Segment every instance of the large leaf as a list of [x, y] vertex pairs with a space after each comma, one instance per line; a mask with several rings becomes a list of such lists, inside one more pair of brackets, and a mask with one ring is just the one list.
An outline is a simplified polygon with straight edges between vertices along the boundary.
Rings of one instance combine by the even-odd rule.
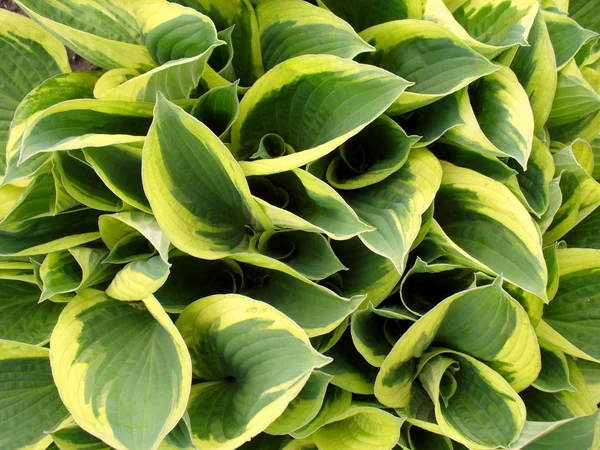
[[388, 111], [392, 114], [398, 114], [410, 111], [434, 102], [466, 86], [473, 81], [496, 70], [496, 66], [461, 42], [459, 38], [450, 31], [439, 25], [426, 21], [406, 20], [404, 21], [393, 21], [372, 27], [360, 33], [363, 39], [376, 47], [376, 53], [360, 56], [361, 61], [384, 68], [413, 83], [402, 96], [397, 99]]
[[538, 229], [525, 209], [514, 195], [504, 186], [498, 182], [471, 170], [460, 168], [448, 163], [442, 163], [444, 174], [441, 187], [436, 197], [434, 215], [441, 228], [437, 233], [430, 233], [430, 238], [444, 247], [443, 240], [449, 240], [455, 247], [454, 258], [471, 260], [474, 267], [490, 273], [503, 274], [505, 279], [523, 289], [536, 295], [542, 299], [546, 299], [547, 269], [543, 255], [541, 237]]
[[318, 0], [318, 3], [331, 11], [351, 24], [357, 31], [361, 31], [365, 29], [388, 21], [412, 18], [421, 19], [422, 11], [421, 0], [391, 0], [383, 2], [375, 2], [367, 0]]
[[193, 386], [188, 408], [194, 442], [199, 447], [209, 449], [235, 448], [262, 431], [282, 413], [288, 405], [300, 392], [314, 369], [327, 364], [329, 360], [318, 353], [312, 348], [306, 334], [293, 321], [271, 306], [244, 296], [231, 294], [207, 297], [188, 306], [176, 322], [192, 354], [194, 376], [203, 381]]
[[[246, 93], [240, 105], [240, 115], [232, 129], [232, 148], [237, 159], [247, 159], [258, 149], [261, 139], [269, 133], [278, 134], [294, 153], [275, 158], [241, 163], [246, 175], [254, 175], [276, 173], [299, 167], [332, 151], [362, 129], [381, 114], [410, 83], [382, 69], [360, 64], [331, 55], [304, 55], [286, 61], [268, 72]], [[266, 123], [262, 118], [266, 116], [273, 118]]]
[[256, 12], [259, 25], [263, 60], [265, 69], [269, 70], [278, 64], [288, 59], [305, 54], [329, 54], [352, 60], [357, 54], [374, 50], [359, 37], [350, 25], [329, 11], [299, 0], [275, 0], [263, 3], [256, 8]]
[[3, 25], [0, 35], [0, 51], [4, 56], [3, 69], [0, 75], [0, 176], [4, 175], [6, 150], [10, 125], [19, 104], [31, 90], [47, 79], [62, 72], [71, 72], [65, 50], [62, 44], [41, 27], [30, 20], [14, 13], [1, 9], [0, 14], [0, 20]]
[[155, 110], [155, 117], [144, 146], [142, 162], [144, 189], [156, 218], [162, 229], [176, 247], [194, 256], [205, 259], [217, 259], [236, 253], [248, 250], [253, 231], [261, 231], [269, 221], [253, 198], [242, 171], [227, 148], [206, 126], [160, 95]]
[[[131, 449], [137, 446], [148, 449], [157, 449], [161, 441], [175, 426], [184, 413], [191, 386], [191, 362], [183, 339], [156, 299], [149, 297], [137, 303], [118, 302], [98, 291], [84, 290], [65, 308], [52, 335], [50, 355], [54, 379], [65, 405], [81, 427], [116, 449]], [[137, 394], [141, 388], [144, 395]]]
[[104, 1], [92, 0], [54, 0], [50, 1], [28, 0], [18, 0], [17, 3], [35, 20], [77, 53], [98, 66], [108, 69], [123, 67], [128, 67], [145, 70], [152, 68], [155, 64], [144, 46], [142, 36], [132, 9], [135, 3], [122, 0], [108, 0]]
[[26, 449], [37, 450], [45, 449], [52, 442], [52, 438], [44, 432], [55, 427], [68, 418], [68, 413], [62, 403], [53, 381], [47, 349], [6, 340], [0, 340], [0, 405], [4, 413], [2, 430], [0, 432], [0, 444], [3, 449], [12, 450]]

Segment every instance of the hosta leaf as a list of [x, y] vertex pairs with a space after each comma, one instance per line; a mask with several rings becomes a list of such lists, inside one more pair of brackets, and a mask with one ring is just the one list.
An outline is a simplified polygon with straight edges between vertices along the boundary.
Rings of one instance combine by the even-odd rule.
[[228, 86], [217, 87], [210, 90], [201, 96], [194, 104], [191, 114], [207, 126], [213, 133], [217, 135], [223, 140], [229, 130], [237, 118], [239, 113], [239, 102], [237, 94], [238, 83], [235, 82]]
[[503, 275], [506, 280], [546, 300], [547, 269], [543, 256], [540, 233], [530, 216], [514, 195], [505, 187], [496, 181], [468, 169], [460, 168], [448, 163], [442, 162], [444, 172], [441, 187], [436, 197], [434, 216], [442, 230], [453, 243], [470, 258], [476, 260], [484, 271]]
[[235, 261], [225, 259], [216, 261], [201, 260], [179, 252], [169, 255], [170, 273], [165, 283], [154, 293], [157, 299], [168, 312], [180, 313], [184, 308], [197, 299], [216, 294], [224, 294], [238, 291], [241, 287], [243, 280], [242, 271]]
[[134, 232], [141, 234], [156, 250], [166, 263], [168, 259], [168, 253], [170, 242], [168, 238], [163, 232], [155, 219], [152, 215], [137, 211], [128, 211], [115, 214], [101, 216], [98, 222], [102, 239], [109, 250], [113, 250], [120, 241]]
[[[386, 405], [396, 407], [408, 407], [410, 388], [417, 374], [415, 370], [416, 360], [432, 344], [456, 350], [484, 361], [503, 376], [515, 390], [522, 390], [531, 384], [537, 377], [541, 366], [539, 349], [534, 331], [523, 308], [502, 289], [500, 278], [491, 285], [465, 291], [448, 298], [426, 314], [404, 333], [384, 361], [375, 385], [375, 393], [378, 399]], [[477, 314], [477, 320], [472, 319]]]
[[241, 86], [249, 86], [265, 72], [262, 64], [259, 31], [255, 12], [249, 0], [176, 0], [176, 2], [193, 8], [210, 17], [218, 30], [223, 30], [234, 25], [231, 36], [233, 47], [233, 57], [232, 64], [237, 77], [241, 79]]
[[373, 2], [366, 0], [318, 0], [318, 3], [331, 11], [351, 24], [357, 31], [361, 31], [372, 26], [393, 20], [408, 19], [408, 18], [421, 19], [422, 11], [421, 0], [392, 0], [385, 2]]
[[372, 228], [361, 222], [357, 215], [336, 191], [328, 185], [306, 171], [297, 169], [293, 170], [266, 176], [249, 177], [248, 181], [251, 192], [255, 199], [268, 216], [272, 223], [278, 227], [316, 232], [325, 234], [332, 239], [348, 239]]
[[552, 140], [564, 143], [569, 143], [575, 139], [579, 138], [590, 141], [595, 138], [600, 131], [600, 95], [583, 76], [574, 61], [564, 67], [558, 74], [558, 81], [556, 93], [547, 124]]
[[7, 340], [0, 340], [0, 405], [4, 413], [3, 426], [0, 435], [0, 445], [7, 450], [43, 450], [52, 442], [52, 438], [44, 432], [57, 426], [68, 418], [68, 413], [62, 403], [53, 381], [47, 349]]
[[133, 206], [145, 212], [151, 212], [150, 206], [143, 189], [141, 174], [142, 170], [141, 149], [134, 145], [116, 145], [97, 148], [90, 148], [84, 149], [85, 160], [90, 164], [98, 176], [106, 186], [111, 191], [124, 202]]
[[111, 448], [94, 436], [88, 433], [75, 424], [70, 424], [53, 431], [50, 433], [54, 442], [59, 450], [111, 450]]
[[382, 410], [376, 408], [360, 406], [354, 406], [342, 414], [334, 418], [327, 424], [316, 431], [312, 439], [320, 450], [389, 450], [398, 441], [402, 420]]
[[[306, 334], [290, 319], [269, 305], [243, 296], [231, 294], [207, 297], [187, 306], [176, 323], [192, 353], [194, 376], [204, 381], [193, 386], [188, 408], [194, 443], [201, 448], [235, 448], [250, 438], [261, 432], [283, 412], [293, 398], [297, 396], [308, 380], [312, 370], [327, 364], [329, 360], [318, 353], [312, 348]], [[275, 348], [268, 341], [277, 340], [278, 344]], [[240, 333], [244, 334], [245, 340], [239, 340]], [[271, 392], [265, 397], [263, 392]]]
[[574, 419], [567, 419], [555, 422], [527, 422], [521, 437], [515, 444], [520, 444], [525, 434], [528, 424], [539, 427], [549, 427], [542, 433], [538, 433], [534, 438], [524, 439], [525, 446], [523, 447], [516, 445], [512, 448], [527, 450], [558, 450], [567, 447], [574, 450], [592, 450], [596, 444], [597, 434], [598, 412], [594, 414]]
[[600, 402], [600, 364], [588, 361], [582, 360], [577, 360], [576, 362], [577, 366], [584, 378], [585, 382], [589, 389], [596, 403]]
[[23, 140], [19, 162], [24, 162], [42, 152], [50, 152], [62, 150], [75, 150], [85, 147], [102, 147], [110, 145], [143, 142], [151, 122], [153, 105], [149, 103], [122, 102], [98, 100], [71, 100], [52, 106], [34, 118], [27, 128], [23, 136]]
[[329, 54], [338, 56], [342, 58], [352, 59], [360, 53], [375, 50], [359, 37], [350, 25], [326, 9], [320, 8], [303, 1], [293, 0], [276, 0], [263, 3], [256, 8], [256, 12], [260, 31], [262, 54], [265, 69], [269, 70], [278, 64], [288, 59], [305, 54]]
[[557, 249], [560, 274], [559, 287], [556, 295], [550, 304], [544, 308], [544, 320], [537, 329], [539, 336], [547, 340], [568, 354], [592, 361], [600, 361], [598, 337], [596, 326], [600, 318], [600, 297], [598, 293], [598, 285], [600, 277], [600, 250], [590, 249]]
[[532, 385], [537, 389], [546, 392], [557, 392], [565, 390], [570, 391], [576, 391], [570, 382], [570, 373], [567, 358], [561, 350], [549, 343], [540, 339], [540, 344], [542, 368], [538, 377]]
[[40, 289], [36, 284], [16, 279], [7, 279], [4, 270], [0, 275], [0, 339], [15, 341], [33, 345], [39, 345], [48, 342], [52, 331], [58, 319], [62, 306], [52, 302], [48, 302], [41, 305], [37, 303], [40, 297]]
[[361, 56], [360, 61], [379, 66], [413, 83], [402, 96], [397, 99], [389, 110], [389, 114], [398, 114], [410, 111], [429, 104], [466, 86], [477, 79], [498, 69], [485, 58], [466, 46], [451, 32], [439, 25], [427, 21], [407, 20], [405, 21], [393, 21], [372, 27], [359, 33], [363, 39], [376, 47], [376, 53]]
[[421, 216], [430, 206], [438, 189], [442, 174], [440, 163], [426, 148], [419, 148], [412, 151], [404, 165], [398, 170], [381, 182], [358, 190], [346, 191], [343, 197], [365, 223], [377, 229], [359, 236], [368, 248], [376, 253], [389, 259], [399, 273], [403, 272], [408, 253], [419, 232], [421, 224]]
[[600, 249], [600, 237], [598, 231], [600, 228], [600, 208], [596, 208], [595, 210], [567, 233], [563, 238], [567, 243], [568, 247]]
[[15, 113], [10, 132], [6, 154], [7, 168], [4, 183], [8, 183], [28, 176], [37, 171], [50, 157], [46, 154], [40, 154], [19, 165], [19, 160], [23, 134], [35, 116], [40, 114], [47, 108], [63, 101], [87, 98], [93, 98], [93, 88], [102, 72], [72, 72], [57, 75], [46, 80], [29, 92], [21, 102]]
[[534, 117], [535, 131], [539, 132], [545, 124], [551, 109], [557, 83], [556, 60], [547, 27], [540, 11], [536, 17], [527, 39], [530, 47], [520, 47], [517, 52], [510, 66], [528, 95]]
[[156, 256], [148, 259], [143, 259], [131, 262], [118, 272], [106, 290], [106, 292], [109, 296], [118, 300], [129, 301], [134, 301], [141, 298], [145, 298], [157, 291], [166, 281], [169, 274], [169, 268], [168, 264], [164, 262], [160, 256]]
[[291, 401], [286, 409], [266, 430], [269, 434], [282, 435], [292, 433], [305, 425], [314, 419], [321, 409], [326, 392], [328, 386], [332, 376], [319, 371], [314, 371], [303, 388], [295, 399]]
[[[310, 337], [322, 335], [334, 330], [348, 316], [357, 309], [365, 298], [365, 295], [355, 295], [349, 298], [343, 297], [325, 287], [278, 270], [260, 269], [249, 270], [246, 266], [244, 272], [246, 284], [241, 293], [265, 302], [281, 311], [301, 326]], [[302, 302], [298, 302], [297, 298], [302, 298]]]
[[561, 70], [574, 57], [584, 43], [598, 34], [594, 32], [583, 28], [574, 20], [563, 14], [549, 11], [543, 11], [542, 16], [547, 25], [550, 38], [555, 52], [557, 69]]
[[227, 148], [206, 126], [160, 95], [156, 106], [155, 117], [143, 150], [142, 169], [144, 188], [159, 225], [176, 247], [194, 256], [205, 259], [217, 259], [249, 249], [251, 231], [261, 231], [268, 223], [268, 219], [251, 196], [249, 188], [241, 170]]
[[527, 95], [514, 73], [507, 67], [503, 67], [491, 74], [484, 77], [475, 84], [471, 97], [475, 105], [475, 115], [484, 134], [501, 152], [515, 159], [523, 168], [527, 168], [527, 164], [531, 151], [534, 129], [534, 120]]
[[543, 237], [543, 241], [545, 245], [555, 242], [576, 225], [581, 203], [581, 188], [580, 183], [576, 176], [571, 172], [564, 170], [556, 180], [555, 184], [559, 188], [557, 207], [552, 217], [548, 217], [548, 220], [542, 218], [544, 226], [540, 228], [544, 231]]
[[3, 69], [0, 80], [0, 176], [4, 174], [6, 167], [5, 160], [11, 122], [20, 103], [31, 90], [47, 79], [62, 72], [71, 72], [65, 49], [62, 44], [41, 27], [26, 18], [2, 9], [0, 13], [0, 19], [3, 25], [0, 35], [0, 50], [4, 56]]
[[337, 279], [329, 278], [330, 283], [346, 296], [366, 295], [368, 302], [375, 306], [379, 305], [383, 300], [389, 296], [400, 280], [401, 275], [390, 260], [373, 252], [358, 238], [344, 241], [332, 242], [332, 248], [344, 266], [348, 267], [349, 271], [342, 271], [336, 274]]
[[402, 167], [408, 158], [410, 149], [418, 140], [418, 136], [407, 136], [403, 129], [395, 122], [383, 114], [355, 136], [340, 146], [339, 152], [329, 165], [326, 176], [329, 183], [336, 188], [344, 190], [362, 188], [379, 182], [390, 176]]
[[[247, 159], [256, 151], [263, 136], [270, 133], [278, 134], [295, 152], [278, 158], [240, 163], [246, 175], [255, 175], [277, 173], [301, 166], [330, 152], [362, 129], [387, 109], [395, 97], [400, 95], [410, 83], [382, 69], [360, 64], [331, 55], [305, 55], [288, 60], [271, 70], [246, 93], [240, 105], [240, 115], [232, 129], [232, 149], [237, 159]], [[265, 116], [273, 117], [273, 121], [263, 122]], [[285, 114], [274, 114], [285, 110]]]
[[424, 3], [423, 18], [439, 24], [447, 28], [460, 37], [463, 42], [487, 57], [491, 59], [503, 50], [515, 45], [526, 46], [528, 36], [538, 9], [538, 2], [530, 0], [509, 1], [503, 0], [486, 1], [482, 0], [457, 2], [438, 0], [426, 0]]
[[[18, 0], [17, 3], [36, 21], [51, 32], [69, 47], [89, 61], [101, 67], [108, 69], [123, 67], [130, 67], [145, 70], [152, 68], [155, 64], [144, 46], [137, 22], [132, 9], [133, 4], [122, 0], [109, 0], [105, 1], [91, 0], [78, 1], [74, 0], [56, 0], [48, 2], [43, 2], [36, 0]], [[107, 48], [112, 50], [107, 52]]]
[[[157, 449], [160, 443], [184, 414], [191, 383], [191, 362], [183, 340], [175, 327], [156, 299], [150, 297], [133, 304], [112, 300], [100, 291], [85, 290], [69, 303], [62, 314], [52, 336], [50, 354], [54, 379], [64, 403], [80, 426], [116, 449], [129, 449], [138, 446], [149, 449]], [[163, 389], [165, 385], [171, 386], [168, 390]], [[140, 397], [139, 388], [145, 394]]]
[[0, 256], [28, 256], [48, 253], [54, 251], [63, 250], [90, 242], [99, 238], [98, 227], [98, 213], [83, 210], [66, 213], [51, 217], [45, 217], [0, 227]]

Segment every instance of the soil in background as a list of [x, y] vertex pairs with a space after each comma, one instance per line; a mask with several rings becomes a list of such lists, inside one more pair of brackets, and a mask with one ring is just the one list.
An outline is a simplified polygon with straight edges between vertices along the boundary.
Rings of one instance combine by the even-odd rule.
[[[67, 49], [68, 57], [73, 71], [101, 70], [96, 66], [81, 57], [73, 52], [69, 49]], [[0, 8], [3, 9], [25, 15], [23, 11], [15, 4], [13, 0], [0, 0]]]

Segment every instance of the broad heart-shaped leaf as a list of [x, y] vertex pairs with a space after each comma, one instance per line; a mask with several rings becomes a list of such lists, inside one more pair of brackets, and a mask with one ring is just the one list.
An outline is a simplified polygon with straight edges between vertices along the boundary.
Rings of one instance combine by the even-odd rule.
[[419, 140], [419, 136], [407, 136], [403, 129], [389, 117], [382, 115], [355, 136], [340, 146], [340, 150], [329, 165], [326, 176], [329, 183], [336, 188], [345, 190], [352, 189], [357, 189], [377, 183], [386, 178], [402, 167], [408, 158], [411, 147]]
[[439, 24], [447, 28], [459, 37], [463, 42], [483, 55], [491, 59], [504, 50], [517, 45], [525, 46], [529, 43], [527, 39], [540, 4], [534, 0], [491, 0], [461, 1], [457, 2], [438, 0], [425, 0], [423, 11], [423, 18]]
[[600, 298], [598, 287], [600, 280], [600, 250], [590, 249], [558, 249], [557, 253], [560, 272], [559, 287], [555, 297], [544, 309], [544, 320], [537, 328], [538, 335], [548, 341], [568, 354], [584, 359], [596, 362], [600, 362], [600, 347], [599, 338], [596, 328], [600, 320]]
[[335, 14], [350, 23], [356, 31], [361, 31], [372, 26], [393, 20], [398, 20], [411, 18], [418, 19], [422, 19], [422, 7], [421, 0], [392, 0], [384, 2], [374, 2], [367, 0], [317, 0], [318, 4], [330, 10]]
[[359, 295], [366, 295], [366, 302], [376, 306], [390, 295], [400, 280], [401, 274], [395, 267], [391, 260], [371, 251], [358, 237], [351, 240], [332, 242], [332, 247], [336, 255], [349, 270], [339, 272], [325, 281], [337, 291], [348, 297]]
[[3, 449], [10, 450], [28, 449], [35, 450], [45, 449], [52, 442], [52, 438], [44, 432], [56, 427], [68, 418], [68, 413], [62, 403], [53, 381], [47, 349], [7, 340], [0, 340], [0, 405], [4, 413], [2, 430], [0, 432], [0, 445]]
[[462, 265], [440, 262], [428, 264], [418, 257], [413, 266], [404, 276], [399, 289], [400, 297], [404, 306], [412, 313], [421, 316], [425, 314], [441, 301], [470, 287], [476, 279], [473, 270]]
[[399, 273], [403, 273], [404, 267], [408, 253], [419, 232], [422, 215], [430, 206], [440, 185], [442, 171], [439, 161], [425, 147], [412, 150], [405, 164], [398, 170], [381, 182], [364, 188], [345, 192], [343, 197], [365, 223], [374, 227], [375, 230], [359, 236], [368, 248], [376, 253], [389, 259]]
[[552, 140], [564, 143], [569, 143], [578, 138], [591, 141], [600, 133], [600, 93], [596, 91], [584, 77], [574, 60], [559, 71], [557, 89], [552, 108], [547, 124]]
[[203, 381], [193, 386], [188, 406], [194, 443], [197, 447], [209, 449], [233, 449], [262, 431], [282, 413], [290, 402], [297, 396], [308, 380], [313, 370], [327, 364], [329, 360], [314, 350], [303, 330], [289, 318], [271, 306], [244, 296], [232, 294], [207, 297], [188, 306], [179, 317], [177, 324], [192, 354], [194, 377]]
[[361, 55], [359, 61], [384, 68], [413, 83], [402, 96], [397, 99], [387, 112], [391, 114], [401, 114], [429, 104], [466, 86], [473, 81], [496, 70], [496, 66], [461, 42], [455, 34], [441, 26], [431, 22], [415, 20], [406, 20], [402, 21], [393, 21], [372, 27], [360, 33], [363, 39], [376, 47], [376, 53]]
[[23, 136], [19, 164], [40, 153], [67, 150], [75, 150], [87, 147], [102, 147], [110, 145], [143, 142], [151, 122], [153, 103], [92, 100], [68, 100], [50, 107], [36, 116], [28, 126]]
[[238, 83], [237, 81], [228, 86], [216, 87], [203, 94], [194, 104], [191, 114], [207, 126], [212, 132], [220, 137], [224, 142], [229, 130], [239, 115], [239, 101], [237, 93]]
[[549, 11], [543, 11], [542, 14], [548, 28], [549, 34], [554, 50], [556, 58], [556, 65], [559, 70], [572, 60], [583, 44], [590, 39], [598, 35], [597, 33], [583, 28], [574, 20], [563, 14]]
[[48, 302], [44, 304], [37, 304], [41, 294], [39, 287], [34, 283], [17, 279], [8, 279], [6, 271], [0, 271], [0, 339], [15, 341], [33, 345], [38, 345], [47, 343], [63, 306], [52, 302]]
[[321, 409], [328, 385], [332, 378], [332, 376], [320, 371], [314, 371], [303, 388], [295, 399], [293, 399], [284, 411], [266, 430], [268, 433], [276, 435], [283, 435], [291, 433], [302, 427], [314, 419]]
[[155, 296], [167, 312], [180, 313], [184, 308], [197, 299], [216, 294], [236, 293], [241, 288], [243, 281], [243, 274], [241, 269], [235, 261], [226, 259], [215, 261], [202, 260], [176, 251], [169, 254], [170, 273], [164, 285], [156, 291]]
[[44, 259], [39, 269], [39, 276], [42, 283], [42, 292], [39, 298], [40, 302], [49, 299], [58, 294], [69, 294], [85, 287], [90, 287], [111, 279], [118, 269], [115, 265], [103, 264], [107, 256], [108, 252], [104, 249], [76, 247], [65, 250], [49, 253]]
[[[303, 277], [295, 276], [284, 271], [248, 266], [244, 265], [243, 269], [245, 285], [240, 293], [262, 301], [276, 308], [302, 327], [307, 334], [311, 337], [323, 335], [332, 331], [360, 306], [365, 297], [364, 295], [356, 295], [346, 298], [327, 288], [310, 281]], [[298, 302], [297, 298], [302, 298], [302, 302]]]
[[168, 260], [168, 254], [170, 242], [167, 236], [162, 231], [154, 217], [150, 214], [144, 213], [137, 211], [128, 211], [110, 215], [104, 215], [99, 218], [99, 228], [102, 239], [109, 250], [113, 250], [123, 239], [130, 239], [129, 237], [132, 233], [136, 232], [142, 235], [156, 250], [166, 263]]
[[10, 125], [19, 104], [32, 89], [47, 79], [62, 72], [70, 72], [70, 68], [64, 47], [61, 43], [42, 28], [28, 19], [17, 14], [1, 9], [0, 20], [3, 25], [0, 35], [0, 51], [4, 56], [3, 68], [0, 79], [0, 176], [4, 175], [6, 164], [5, 159]]
[[98, 227], [98, 213], [90, 210], [78, 210], [73, 212], [65, 213], [54, 216], [34, 219], [5, 226], [0, 226], [0, 256], [28, 256], [48, 253], [54, 251], [63, 250], [90, 242], [99, 238]]
[[240, 80], [242, 86], [250, 86], [265, 72], [262, 64], [259, 31], [255, 11], [249, 0], [176, 0], [176, 3], [191, 7], [210, 17], [218, 30], [224, 30], [234, 25], [231, 35], [233, 50], [232, 65], [236, 75]]
[[541, 366], [540, 353], [536, 335], [523, 308], [503, 290], [501, 279], [497, 279], [493, 284], [461, 292], [443, 301], [421, 318], [402, 335], [384, 361], [375, 383], [375, 395], [385, 405], [395, 407], [408, 407], [410, 400], [410, 389], [417, 374], [415, 370], [418, 360], [430, 345], [436, 345], [456, 350], [483, 361], [503, 376], [517, 392], [527, 387], [537, 378]]
[[[34, 20], [47, 29], [75, 52], [94, 64], [107, 69], [126, 67], [148, 70], [155, 65], [144, 45], [137, 21], [130, 7], [135, 4], [121, 0], [109, 0], [105, 1], [91, 0], [60, 0], [49, 2], [42, 2], [35, 0], [18, 0], [17, 2]], [[112, 49], [108, 53], [105, 49]]]
[[40, 114], [49, 107], [64, 101], [77, 99], [92, 98], [94, 86], [102, 72], [72, 72], [60, 74], [47, 79], [27, 94], [19, 104], [12, 122], [6, 150], [6, 158], [7, 166], [4, 184], [27, 177], [38, 170], [50, 156], [46, 154], [40, 154], [24, 163], [19, 165], [19, 160], [22, 143], [21, 139], [29, 123], [33, 121], [35, 116]]
[[256, 9], [261, 41], [262, 55], [265, 70], [269, 70], [278, 64], [293, 57], [308, 54], [329, 54], [338, 56], [342, 58], [352, 59], [360, 53], [371, 51], [375, 49], [364, 42], [356, 33], [350, 25], [326, 9], [315, 6], [303, 1], [293, 0], [275, 0], [260, 4]]
[[156, 104], [154, 120], [145, 142], [142, 160], [142, 172], [144, 189], [156, 218], [161, 228], [175, 246], [193, 256], [205, 259], [217, 259], [249, 250], [251, 231], [261, 231], [270, 221], [252, 197], [247, 183], [242, 171], [227, 148], [206, 126], [160, 95]]
[[482, 131], [490, 141], [503, 153], [517, 160], [522, 167], [526, 169], [531, 150], [534, 131], [534, 120], [527, 94], [510, 68], [501, 65], [499, 70], [478, 80], [474, 85], [471, 96], [474, 106], [474, 111]]
[[[502, 274], [506, 280], [546, 301], [547, 269], [542, 250], [541, 234], [530, 216], [515, 196], [505, 186], [494, 180], [469, 169], [460, 168], [449, 163], [441, 162], [444, 173], [441, 186], [436, 196], [434, 216], [441, 229], [441, 233], [430, 234], [431, 238], [443, 246], [448, 244], [455, 247], [457, 252], [479, 265], [479, 269], [492, 274]], [[444, 239], [452, 243], [443, 243]]]
[[[141, 448], [155, 450], [183, 415], [190, 390], [192, 373], [190, 357], [180, 334], [155, 298], [151, 296], [136, 303], [121, 302], [111, 299], [100, 291], [84, 290], [63, 310], [52, 336], [50, 356], [54, 379], [66, 407], [81, 427], [118, 450]], [[168, 385], [170, 389], [162, 389]]]
[[548, 208], [550, 197], [549, 186], [555, 171], [554, 162], [550, 151], [538, 138], [534, 136], [531, 154], [527, 162], [527, 169], [525, 170], [511, 160], [507, 164], [518, 172], [515, 178], [511, 179], [506, 185], [519, 197], [523, 197], [525, 207], [538, 217], [542, 216]]
[[160, 256], [156, 256], [146, 259], [142, 259], [131, 262], [118, 272], [106, 290], [106, 292], [109, 296], [118, 300], [127, 301], [134, 301], [141, 298], [145, 298], [157, 291], [166, 281], [169, 274], [169, 265], [163, 261]]
[[530, 47], [519, 47], [510, 66], [528, 95], [534, 117], [535, 131], [539, 132], [543, 127], [550, 113], [557, 83], [556, 60], [547, 27], [541, 12], [537, 13], [532, 27], [527, 38]]
[[403, 420], [387, 412], [377, 408], [357, 405], [353, 405], [341, 415], [335, 417], [315, 432], [312, 438], [319, 450], [390, 450], [398, 441]]
[[275, 226], [286, 229], [293, 229], [309, 231], [325, 234], [332, 239], [348, 239], [359, 234], [371, 230], [369, 226], [363, 223], [352, 209], [333, 188], [308, 172], [300, 169], [293, 170], [266, 176], [252, 176], [247, 179], [252, 194]]
[[[246, 93], [240, 104], [240, 115], [232, 129], [232, 151], [238, 160], [248, 159], [257, 149], [263, 136], [273, 133], [278, 135], [293, 149], [294, 153], [271, 159], [262, 159], [250, 162], [245, 161], [240, 164], [247, 175], [255, 175], [276, 173], [299, 167], [329, 153], [361, 130], [385, 111], [410, 83], [384, 70], [329, 55], [305, 55], [289, 59], [268, 72]], [[267, 116], [274, 120], [263, 121]]]
[[148, 201], [144, 192], [141, 175], [142, 171], [142, 160], [141, 156], [142, 152], [141, 148], [136, 145], [127, 145], [115, 145], [98, 148], [87, 148], [83, 150], [86, 162], [92, 167], [98, 176], [106, 186], [111, 191], [124, 202], [137, 208], [150, 214], [151, 210]]

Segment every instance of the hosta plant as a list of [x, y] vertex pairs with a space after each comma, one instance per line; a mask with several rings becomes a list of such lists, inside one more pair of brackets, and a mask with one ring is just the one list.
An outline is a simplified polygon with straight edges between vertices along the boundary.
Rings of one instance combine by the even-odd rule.
[[[600, 95], [600, 6], [591, 0], [17, 0], [27, 17], [0, 9], [0, 449], [234, 450], [434, 450], [591, 450], [600, 448]], [[98, 66], [98, 71], [71, 72], [66, 47]]]

